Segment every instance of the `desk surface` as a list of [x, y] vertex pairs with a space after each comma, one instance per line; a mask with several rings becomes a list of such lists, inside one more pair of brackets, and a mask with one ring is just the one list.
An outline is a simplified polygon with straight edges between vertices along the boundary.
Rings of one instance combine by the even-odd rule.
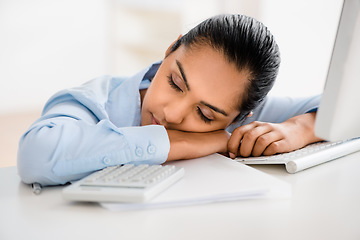
[[227, 239], [348, 239], [360, 239], [360, 152], [295, 174], [288, 174], [283, 166], [279, 165], [267, 166], [254, 166], [258, 169], [286, 181], [292, 185], [292, 198], [285, 200], [250, 200], [173, 208], [133, 211], [112, 212], [101, 207], [97, 204], [83, 203], [71, 203], [62, 199], [61, 192], [62, 187], [51, 187], [44, 189], [40, 195], [34, 195], [31, 191], [29, 186], [21, 183], [15, 167], [0, 168], [0, 239], [141, 239]]

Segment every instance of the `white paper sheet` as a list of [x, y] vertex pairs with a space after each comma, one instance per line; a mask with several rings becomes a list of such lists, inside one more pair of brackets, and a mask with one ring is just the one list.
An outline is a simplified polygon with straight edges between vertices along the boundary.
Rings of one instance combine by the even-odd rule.
[[265, 198], [289, 198], [291, 195], [291, 189], [290, 185], [271, 176], [238, 162], [234, 161], [219, 154], [214, 154], [206, 157], [196, 159], [179, 161], [168, 163], [185, 169], [185, 176], [178, 182], [149, 202], [143, 203], [101, 203], [102, 206], [110, 210], [129, 210], [170, 207], [191, 205], [225, 201], [234, 201], [246, 199]]

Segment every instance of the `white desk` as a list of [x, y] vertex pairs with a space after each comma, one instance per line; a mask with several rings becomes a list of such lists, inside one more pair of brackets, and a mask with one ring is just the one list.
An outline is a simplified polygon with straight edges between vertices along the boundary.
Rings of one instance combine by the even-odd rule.
[[61, 194], [62, 187], [55, 187], [45, 188], [41, 194], [37, 196], [32, 193], [28, 185], [21, 183], [15, 167], [4, 168], [0, 169], [0, 240], [17, 239], [59, 239], [63, 240], [76, 239], [179, 239], [183, 240], [190, 239], [220, 239], [224, 240], [235, 239], [346, 239], [360, 239], [360, 152], [344, 158], [315, 167], [293, 175], [286, 173], [284, 166], [256, 166], [261, 170], [290, 183], [292, 187], [292, 198], [287, 200], [251, 200], [173, 208], [140, 211], [112, 212], [102, 208], [96, 204], [70, 203], [63, 200]]

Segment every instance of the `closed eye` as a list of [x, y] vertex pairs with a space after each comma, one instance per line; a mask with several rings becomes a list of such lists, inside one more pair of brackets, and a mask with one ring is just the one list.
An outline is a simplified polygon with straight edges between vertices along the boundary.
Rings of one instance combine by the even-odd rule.
[[197, 107], [197, 112], [202, 120], [206, 123], [209, 124], [214, 120], [210, 119], [204, 115], [205, 114], [201, 111], [200, 107]]
[[183, 91], [174, 81], [171, 74], [170, 76], [169, 74], [168, 79], [168, 81], [171, 87], [177, 91], [179, 92], [183, 92]]

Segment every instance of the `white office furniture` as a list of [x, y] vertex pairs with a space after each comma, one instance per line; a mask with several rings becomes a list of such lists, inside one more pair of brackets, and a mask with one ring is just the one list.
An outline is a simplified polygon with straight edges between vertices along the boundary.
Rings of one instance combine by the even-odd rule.
[[40, 195], [33, 194], [29, 186], [21, 183], [15, 167], [0, 168], [0, 239], [4, 240], [13, 239], [67, 239], [163, 239], [180, 240], [204, 239], [208, 240], [215, 239], [227, 240], [236, 239], [324, 239], [328, 240], [335, 239], [360, 239], [360, 152], [295, 174], [288, 174], [283, 166], [279, 165], [268, 166], [260, 165], [254, 167], [291, 184], [292, 188], [292, 198], [283, 200], [269, 199], [249, 200], [160, 209], [129, 211], [110, 211], [101, 207], [95, 203], [74, 203], [65, 201], [61, 194], [62, 187], [49, 187], [44, 189]]

